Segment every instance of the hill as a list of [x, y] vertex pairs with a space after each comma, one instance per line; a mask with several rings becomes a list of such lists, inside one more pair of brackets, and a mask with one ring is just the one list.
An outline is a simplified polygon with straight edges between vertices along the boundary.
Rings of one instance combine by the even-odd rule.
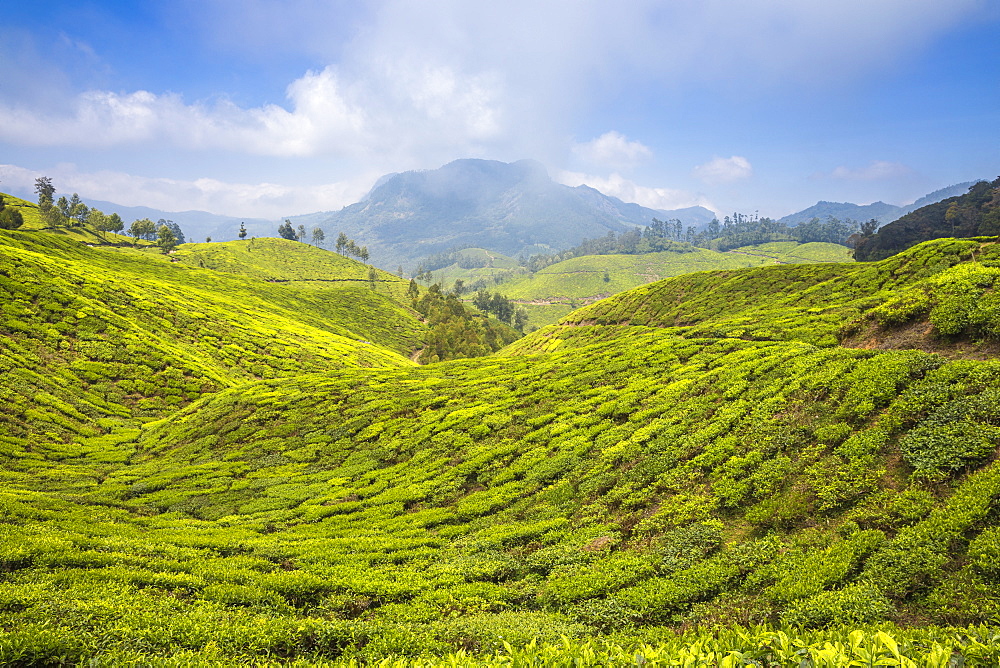
[[[411, 344], [398, 311], [386, 319], [374, 312], [394, 302], [366, 287], [369, 303], [337, 316], [334, 293], [313, 284], [322, 272], [304, 252], [301, 268], [258, 263], [247, 270], [308, 281], [303, 287], [203, 269], [125, 249], [94, 249], [37, 234], [1, 232], [5, 310], [2, 392], [21, 422], [4, 426], [0, 537], [0, 663], [214, 663], [377, 661], [387, 656], [441, 657], [444, 662], [556, 660], [570, 656], [671, 656], [714, 647], [713, 662], [735, 649], [777, 664], [783, 644], [818, 658], [826, 639], [843, 639], [840, 655], [871, 648], [904, 653], [929, 652], [989, 663], [1000, 649], [985, 629], [874, 632], [873, 624], [995, 624], [1000, 614], [998, 555], [1000, 365], [990, 351], [1000, 334], [995, 307], [1000, 248], [996, 240], [938, 240], [877, 263], [783, 265], [688, 274], [637, 288], [586, 307], [490, 356], [415, 366], [397, 352]], [[719, 630], [707, 637], [697, 627], [763, 624], [794, 628], [863, 627], [868, 632], [801, 636], [801, 646], [776, 631]], [[897, 329], [924, 326], [935, 352], [913, 349]], [[856, 335], [887, 348], [843, 346]], [[370, 344], [351, 339], [364, 327]]]
[[926, 240], [947, 237], [970, 237], [1000, 234], [1000, 178], [992, 182], [981, 181], [971, 186], [966, 193], [924, 206], [881, 228], [874, 234], [861, 239], [857, 244], [855, 257], [860, 260], [879, 260]]
[[[819, 242], [801, 244], [794, 242], [774, 242], [722, 252], [679, 244], [680, 250], [638, 254], [588, 255], [568, 259], [545, 267], [536, 272], [528, 272], [522, 268], [493, 274], [504, 280], [495, 289], [526, 308], [531, 326], [537, 327], [553, 323], [574, 308], [663, 278], [702, 271], [751, 267], [774, 264], [851, 261], [849, 248], [835, 244]], [[462, 275], [454, 265], [434, 272], [435, 278], [462, 277], [467, 286], [476, 286], [471, 273]]]
[[[556, 250], [573, 246], [585, 238], [603, 236], [609, 231], [619, 232], [649, 223], [654, 218], [674, 215], [608, 197], [589, 187], [572, 188], [553, 182], [540, 163], [524, 160], [509, 164], [495, 161], [463, 159], [433, 170], [389, 175], [378, 182], [364, 200], [336, 212], [293, 217], [292, 223], [323, 227], [329, 233], [342, 231], [369, 247], [382, 266], [415, 266], [420, 258], [458, 248], [477, 247], [511, 256]], [[700, 221], [706, 211], [681, 211], [685, 217]]]
[[882, 225], [889, 223], [921, 207], [965, 193], [975, 182], [965, 182], [937, 190], [918, 199], [909, 205], [899, 206], [888, 204], [881, 201], [866, 205], [822, 201], [801, 211], [782, 217], [779, 222], [792, 226], [807, 222], [814, 218], [823, 220], [829, 217], [840, 219], [851, 219], [859, 221], [877, 220]]

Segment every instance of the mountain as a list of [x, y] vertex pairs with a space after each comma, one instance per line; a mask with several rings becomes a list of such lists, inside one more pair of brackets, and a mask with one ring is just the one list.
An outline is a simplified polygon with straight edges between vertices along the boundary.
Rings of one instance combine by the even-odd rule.
[[967, 182], [954, 185], [935, 191], [922, 197], [909, 205], [897, 206], [885, 203], [880, 201], [867, 205], [821, 201], [806, 209], [783, 217], [779, 221], [791, 226], [797, 225], [815, 218], [822, 220], [831, 217], [843, 220], [852, 219], [861, 222], [876, 219], [882, 225], [894, 221], [906, 214], [921, 207], [965, 192], [974, 182]]
[[879, 220], [883, 224], [899, 217], [903, 212], [903, 208], [882, 202], [877, 202], [867, 205], [821, 201], [816, 204], [799, 212], [783, 217], [778, 221], [790, 226], [801, 224], [815, 218], [822, 220], [831, 217], [843, 220], [848, 218], [860, 221], [866, 221], [873, 218]]
[[965, 237], [995, 235], [1000, 234], [1000, 177], [993, 182], [981, 181], [974, 184], [963, 194], [925, 205], [882, 227], [874, 235], [861, 239], [857, 244], [855, 257], [860, 260], [872, 260], [883, 259], [923, 241], [945, 237]]
[[678, 217], [695, 226], [713, 215], [700, 207], [673, 212], [649, 209], [602, 194], [586, 185], [574, 188], [553, 182], [541, 164], [527, 160], [511, 163], [463, 158], [435, 170], [407, 172], [383, 177], [363, 200], [338, 211], [294, 217], [292, 223], [323, 227], [328, 235], [343, 232], [368, 247], [381, 266], [412, 265], [420, 258], [462, 247], [478, 247], [512, 256], [557, 250], [572, 246], [582, 240], [649, 224], [653, 218]]
[[217, 241], [233, 240], [237, 238], [241, 223], [245, 224], [249, 236], [275, 236], [279, 222], [261, 218], [244, 218], [214, 214], [209, 212], [193, 210], [178, 212], [170, 212], [143, 206], [125, 206], [106, 201], [88, 200], [86, 205], [100, 210], [106, 214], [117, 213], [126, 223], [126, 228], [133, 220], [148, 218], [155, 222], [161, 219], [168, 220], [178, 224], [184, 233], [187, 241], [195, 242], [202, 241], [209, 237]]

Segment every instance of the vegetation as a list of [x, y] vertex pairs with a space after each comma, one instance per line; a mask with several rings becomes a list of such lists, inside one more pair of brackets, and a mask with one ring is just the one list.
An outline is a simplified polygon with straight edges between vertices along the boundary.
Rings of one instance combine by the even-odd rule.
[[[313, 663], [408, 665], [995, 665], [1000, 656], [1000, 462], [1000, 365], [992, 352], [1000, 335], [995, 287], [1000, 273], [1000, 246], [994, 238], [934, 240], [877, 263], [788, 264], [688, 274], [645, 285], [588, 306], [525, 337], [471, 312], [455, 295], [380, 273], [336, 254], [279, 239], [182, 246], [172, 257], [131, 248], [93, 247], [35, 230], [0, 232], [0, 463], [0, 663], [11, 665]], [[925, 331], [919, 347], [899, 332]]]
[[980, 181], [972, 185], [966, 194], [945, 199], [918, 209], [866, 236], [858, 242], [855, 253], [858, 260], [880, 260], [927, 240], [948, 237], [971, 237], [1000, 234], [1000, 177], [992, 182]]

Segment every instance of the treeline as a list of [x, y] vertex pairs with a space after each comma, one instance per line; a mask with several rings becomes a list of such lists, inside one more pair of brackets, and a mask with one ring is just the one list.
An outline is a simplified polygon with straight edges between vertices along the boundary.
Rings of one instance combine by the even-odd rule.
[[637, 254], [666, 251], [683, 252], [690, 252], [694, 250], [690, 242], [684, 239], [692, 238], [696, 228], [690, 227], [685, 228], [680, 220], [661, 221], [654, 218], [652, 224], [641, 229], [637, 228], [618, 234], [610, 230], [606, 236], [593, 239], [584, 239], [580, 244], [555, 254], [546, 255], [542, 254], [520, 259], [521, 264], [531, 273], [565, 260], [586, 255]]
[[[71, 197], [62, 196], [55, 200], [56, 190], [51, 178], [43, 176], [36, 179], [34, 189], [38, 197], [38, 206], [43, 224], [49, 227], [87, 227], [100, 233], [107, 240], [107, 232], [120, 233], [125, 230], [125, 223], [118, 213], [106, 214], [85, 204], [77, 193], [73, 193]], [[155, 222], [148, 218], [134, 220], [125, 233], [133, 239], [133, 245], [138, 245], [139, 240], [153, 242], [165, 252], [170, 252], [178, 245], [186, 242], [185, 235], [178, 224], [170, 220], [160, 219]], [[15, 229], [24, 223], [20, 211], [11, 210], [17, 217], [4, 217], [5, 208], [0, 197], [0, 228]]]
[[531, 273], [562, 261], [586, 255], [639, 254], [668, 251], [677, 252], [692, 252], [698, 247], [721, 251], [775, 241], [822, 242], [850, 245], [852, 236], [861, 231], [858, 222], [850, 219], [842, 220], [832, 217], [822, 220], [817, 218], [793, 227], [766, 217], [736, 213], [721, 220], [713, 219], [702, 229], [685, 225], [677, 219], [663, 221], [654, 218], [650, 225], [617, 234], [612, 231], [603, 237], [584, 240], [578, 245], [558, 253], [520, 258], [521, 264]]

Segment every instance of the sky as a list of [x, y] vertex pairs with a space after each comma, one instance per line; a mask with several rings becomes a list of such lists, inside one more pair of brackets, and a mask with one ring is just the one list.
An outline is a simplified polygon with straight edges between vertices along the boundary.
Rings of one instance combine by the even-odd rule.
[[201, 210], [233, 216], [272, 218], [332, 210], [357, 202], [384, 173], [436, 168], [454, 159], [540, 160], [562, 184], [591, 186], [624, 200], [663, 210], [702, 205], [721, 214], [739, 212], [779, 217], [824, 200], [905, 204], [941, 187], [1000, 174], [1000, 0], [628, 0], [491, 0], [243, 0], [49, 1], [43, 4], [0, 0], [0, 190], [32, 199], [34, 179], [49, 175], [59, 193], [168, 211]]

